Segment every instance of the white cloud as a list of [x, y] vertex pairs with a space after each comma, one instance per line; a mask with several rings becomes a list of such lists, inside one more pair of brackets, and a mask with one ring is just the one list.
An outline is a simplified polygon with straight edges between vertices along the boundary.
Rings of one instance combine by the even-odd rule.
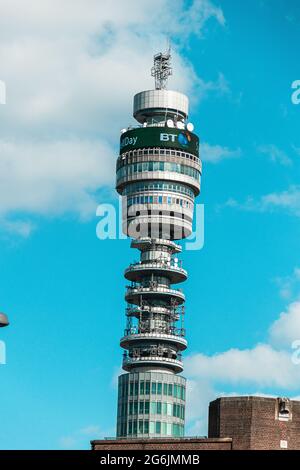
[[111, 430], [108, 431], [108, 433], [105, 431], [101, 431], [101, 428], [97, 425], [91, 424], [75, 431], [71, 434], [66, 436], [62, 436], [59, 441], [59, 444], [61, 448], [66, 450], [80, 448], [87, 448], [89, 445], [88, 439], [100, 439], [105, 437], [111, 435]]
[[61, 436], [59, 443], [60, 443], [60, 447], [67, 450], [74, 449], [77, 443], [77, 441], [74, 437], [70, 436], [63, 436], [62, 438]]
[[280, 295], [282, 298], [290, 300], [290, 299], [299, 297], [300, 285], [300, 269], [299, 267], [295, 267], [293, 271], [292, 275], [287, 276], [283, 277], [277, 277], [274, 279], [275, 283], [279, 286], [279, 291]]
[[190, 377], [197, 377], [208, 380], [213, 379], [214, 383], [221, 384], [258, 386], [262, 388], [266, 387], [293, 388], [300, 386], [300, 368], [292, 363], [291, 358], [291, 353], [286, 351], [278, 351], [268, 344], [258, 344], [254, 348], [245, 350], [231, 349], [222, 353], [211, 356], [206, 356], [202, 354], [196, 354], [191, 356], [186, 360], [185, 367], [186, 374]]
[[201, 159], [206, 162], [215, 163], [217, 163], [225, 159], [236, 158], [240, 157], [241, 153], [241, 150], [239, 149], [232, 150], [227, 148], [228, 147], [223, 147], [219, 145], [211, 145], [205, 142], [201, 144]]
[[[112, 185], [119, 130], [131, 122], [132, 95], [140, 90], [153, 87], [150, 71], [153, 53], [166, 46], [166, 32], [177, 44], [187, 39], [191, 33], [201, 35], [208, 20], [212, 19], [222, 25], [226, 23], [221, 9], [208, 0], [194, 0], [188, 9], [183, 1], [173, 2], [169, 0], [130, 0], [129, 4], [120, 0], [91, 0], [87, 3], [83, 0], [70, 1], [46, 0], [41, 3], [31, 0], [24, 2], [5, 0], [1, 4], [0, 29], [0, 49], [1, 77], [7, 84], [7, 104], [1, 108], [0, 161], [1, 176], [0, 193], [0, 215], [3, 220], [15, 211], [20, 212], [55, 215], [71, 211], [82, 216], [89, 214], [96, 203], [95, 190], [106, 185]], [[174, 74], [170, 80], [170, 86], [199, 98], [212, 90], [226, 91], [226, 79], [220, 74], [216, 82], [203, 82], [176, 48], [172, 51]]]
[[[300, 386], [300, 366], [292, 362], [292, 351], [278, 350], [269, 344], [259, 344], [250, 349], [243, 350], [233, 349], [210, 356], [202, 354], [193, 354], [185, 359], [185, 373], [188, 378], [187, 407], [187, 433], [193, 435], [207, 435], [208, 403], [221, 396], [256, 395], [261, 396], [278, 396], [283, 389], [285, 395], [291, 395], [292, 391], [298, 390]], [[230, 387], [232, 392], [223, 392]], [[274, 394], [270, 394], [269, 390], [274, 390]]]
[[100, 186], [112, 184], [113, 180], [114, 160], [112, 151], [108, 144], [102, 141], [90, 141], [70, 139], [44, 142], [12, 141], [0, 141], [0, 215], [21, 211], [29, 213], [43, 214], [46, 212], [53, 215], [69, 212], [77, 212], [83, 217], [89, 213], [93, 213], [96, 206], [95, 193]]
[[292, 164], [292, 160], [291, 159], [284, 151], [280, 149], [276, 146], [272, 144], [268, 144], [270, 145], [263, 145], [259, 146], [257, 150], [261, 153], [267, 155], [270, 159], [272, 162], [276, 162], [282, 165], [283, 165], [287, 166]]
[[225, 203], [218, 206], [219, 207], [227, 207], [236, 208], [240, 210], [258, 212], [262, 213], [267, 212], [283, 211], [293, 216], [300, 217], [300, 186], [296, 185], [292, 185], [285, 191], [269, 193], [256, 199], [250, 195], [244, 202], [240, 202], [233, 198], [229, 198]]
[[[206, 434], [207, 424], [207, 409], [209, 401], [221, 396], [229, 395], [224, 390], [230, 388], [234, 391], [230, 395], [245, 395], [245, 390], [250, 390], [246, 394], [268, 396], [275, 396], [283, 391], [287, 396], [300, 388], [300, 366], [299, 362], [300, 334], [300, 301], [290, 303], [287, 307], [271, 325], [268, 331], [268, 342], [256, 345], [248, 349], [232, 349], [209, 356], [201, 353], [192, 354], [185, 359], [185, 372], [188, 378], [187, 397], [187, 429], [194, 434]], [[296, 345], [291, 344], [298, 339]], [[270, 394], [270, 390], [275, 393]]]
[[35, 229], [35, 225], [30, 221], [22, 220], [17, 220], [1, 219], [0, 217], [0, 232], [2, 232], [5, 234], [14, 234], [20, 237], [24, 238], [28, 238], [34, 230]]
[[300, 187], [293, 185], [287, 190], [277, 193], [271, 193], [266, 195], [262, 197], [258, 205], [261, 211], [265, 211], [275, 209], [280, 209], [287, 210], [291, 214], [300, 217]]
[[98, 438], [96, 437], [101, 434], [101, 431], [99, 426], [97, 425], [89, 425], [79, 430], [79, 434], [93, 436], [94, 438]]
[[290, 304], [285, 312], [282, 312], [279, 317], [271, 326], [269, 331], [270, 335], [270, 339], [272, 343], [279, 347], [286, 347], [290, 348], [292, 343], [296, 340], [300, 340], [300, 302], [298, 301]]
[[294, 150], [298, 157], [299, 155], [300, 157], [300, 147], [298, 147], [294, 145], [292, 145], [293, 150]]
[[187, 380], [186, 403], [186, 415], [187, 425], [186, 434], [193, 436], [197, 435], [200, 436], [207, 436], [208, 403], [215, 398], [216, 392], [213, 387], [213, 384], [209, 381], [200, 377], [195, 378], [190, 378]]

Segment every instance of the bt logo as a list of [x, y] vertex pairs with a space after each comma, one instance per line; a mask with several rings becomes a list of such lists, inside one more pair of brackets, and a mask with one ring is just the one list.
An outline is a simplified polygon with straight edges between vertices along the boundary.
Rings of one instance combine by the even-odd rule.
[[170, 141], [174, 143], [176, 141], [176, 137], [181, 146], [188, 146], [191, 141], [191, 137], [189, 133], [187, 132], [181, 132], [180, 134], [162, 133], [160, 135], [160, 141], [166, 142], [170, 142]]
[[178, 135], [178, 142], [183, 146], [188, 146], [191, 141], [191, 137], [189, 133], [187, 132], [183, 132]]

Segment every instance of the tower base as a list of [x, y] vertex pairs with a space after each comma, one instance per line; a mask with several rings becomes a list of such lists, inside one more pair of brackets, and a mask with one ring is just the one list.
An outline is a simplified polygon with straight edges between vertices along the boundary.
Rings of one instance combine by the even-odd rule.
[[171, 372], [159, 371], [147, 371], [143, 371], [126, 373], [119, 376], [118, 391], [118, 408], [117, 431], [117, 438], [160, 438], [183, 437], [184, 431], [185, 397], [186, 379]]

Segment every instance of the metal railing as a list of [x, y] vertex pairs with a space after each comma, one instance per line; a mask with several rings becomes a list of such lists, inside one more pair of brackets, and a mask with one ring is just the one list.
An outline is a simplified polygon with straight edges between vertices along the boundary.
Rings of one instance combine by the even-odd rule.
[[174, 252], [181, 252], [182, 250], [182, 246], [169, 239], [165, 239], [161, 238], [157, 239], [158, 238], [142, 237], [144, 238], [136, 239], [131, 241], [131, 247], [135, 248], [141, 245], [148, 244], [150, 245], [155, 244], [162, 245], [166, 245], [174, 249]]
[[166, 287], [162, 287], [153, 285], [148, 287], [142, 286], [138, 286], [134, 287], [130, 286], [127, 286], [127, 295], [134, 294], [138, 294], [153, 293], [151, 292], [158, 293], [163, 293], [178, 296], [182, 298], [184, 300], [185, 296], [181, 289], [173, 289]]
[[183, 328], [174, 328], [166, 329], [159, 331], [160, 330], [154, 328], [146, 331], [142, 329], [132, 327], [130, 328], [125, 328], [124, 331], [124, 336], [140, 335], [151, 336], [155, 335], [164, 336], [168, 336], [185, 337], [187, 331]]
[[129, 364], [141, 361], [147, 361], [168, 362], [172, 364], [182, 366], [182, 357], [181, 353], [177, 353], [177, 358], [175, 359], [163, 356], [154, 355], [152, 356], [136, 356], [132, 357], [128, 356], [128, 353], [124, 352], [123, 357], [123, 363], [127, 363]]
[[129, 271], [153, 268], [163, 269], [168, 270], [168, 269], [172, 270], [177, 271], [186, 275], [187, 275], [187, 271], [181, 267], [181, 266], [174, 262], [173, 263], [161, 261], [162, 260], [156, 260], [158, 261], [145, 262], [143, 263], [139, 262], [135, 263], [131, 263], [127, 269], [126, 268], [125, 273], [129, 272]]
[[[130, 158], [154, 156], [157, 157], [161, 156], [164, 157], [174, 158], [178, 157], [184, 160], [190, 160], [197, 163], [202, 171], [202, 162], [199, 157], [193, 154], [186, 152], [178, 150], [172, 149], [168, 149], [161, 147], [151, 147], [149, 148], [136, 149], [126, 152], [122, 153], [118, 158], [119, 162], [120, 161]], [[140, 158], [139, 161], [143, 161]]]
[[158, 306], [151, 306], [147, 305], [139, 306], [131, 305], [127, 307], [126, 308], [126, 315], [129, 316], [138, 316], [140, 317], [144, 312], [149, 313], [165, 315], [172, 321], [177, 321], [183, 313], [181, 309], [179, 309], [183, 306], [166, 307]]

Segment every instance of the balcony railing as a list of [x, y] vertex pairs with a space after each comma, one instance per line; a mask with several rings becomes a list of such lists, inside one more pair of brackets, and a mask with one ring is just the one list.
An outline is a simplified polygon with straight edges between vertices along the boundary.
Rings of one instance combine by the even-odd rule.
[[147, 313], [166, 315], [170, 321], [177, 321], [183, 313], [182, 309], [179, 309], [183, 306], [174, 307], [158, 306], [153, 306], [145, 305], [141, 306], [128, 304], [130, 305], [126, 309], [126, 314], [129, 318], [132, 316], [140, 318], [142, 314]]
[[172, 336], [185, 337], [186, 331], [184, 328], [174, 328], [159, 330], [158, 328], [154, 328], [146, 331], [147, 330], [142, 330], [138, 328], [133, 327], [131, 328], [126, 328], [124, 331], [124, 336], [135, 335], [147, 335], [151, 336], [153, 335], [168, 336]]
[[202, 162], [200, 158], [192, 154], [180, 150], [161, 148], [163, 147], [155, 148], [152, 147], [148, 148], [144, 148], [132, 150], [121, 154], [118, 158], [118, 169], [123, 163], [124, 165], [124, 160], [131, 159], [135, 162], [138, 157], [138, 161], [145, 161], [145, 157], [149, 157], [153, 158], [153, 156], [160, 159], [165, 159], [167, 156], [170, 161], [176, 161], [180, 158], [185, 161], [190, 161], [195, 163], [200, 169], [202, 172]]
[[174, 250], [171, 251], [175, 252], [180, 252], [182, 251], [182, 247], [178, 244], [171, 240], [167, 239], [159, 239], [147, 237], [146, 237], [138, 239], [132, 240], [131, 245], [132, 248], [139, 248], [139, 247], [147, 244], [151, 246], [154, 244], [170, 246], [169, 247]]
[[178, 296], [183, 299], [185, 299], [185, 296], [181, 289], [173, 289], [166, 287], [156, 286], [158, 285], [154, 285], [152, 286], [127, 286], [127, 291], [126, 295], [138, 294], [157, 293], [167, 294], [172, 295]]
[[160, 356], [144, 356], [130, 357], [125, 354], [123, 356], [123, 365], [130, 365], [135, 364], [141, 362], [154, 362], [161, 363], [161, 362], [176, 366], [180, 368], [183, 368], [183, 366], [181, 354], [177, 354], [177, 359], [173, 359], [168, 357]]
[[186, 276], [187, 276], [187, 271], [182, 268], [181, 266], [176, 263], [171, 263], [159, 261], [155, 261], [155, 262], [151, 261], [153, 262], [149, 262], [141, 263], [142, 262], [135, 263], [131, 263], [127, 269], [125, 270], [125, 274], [130, 271], [138, 270], [142, 270], [145, 269], [145, 270], [154, 268], [155, 269], [172, 270], [177, 271], [181, 273]]

